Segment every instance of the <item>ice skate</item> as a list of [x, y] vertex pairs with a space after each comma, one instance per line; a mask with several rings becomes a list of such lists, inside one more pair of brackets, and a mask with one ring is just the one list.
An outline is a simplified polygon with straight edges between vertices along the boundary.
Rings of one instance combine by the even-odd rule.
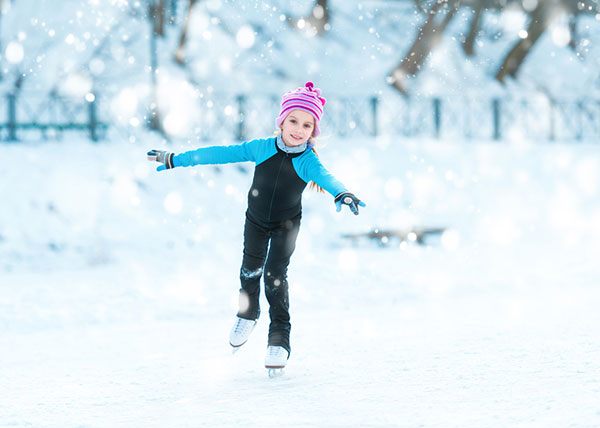
[[255, 326], [257, 322], [256, 320], [250, 320], [238, 317], [230, 333], [230, 344], [233, 348], [232, 352], [234, 353], [247, 341]]
[[284, 348], [280, 346], [268, 346], [267, 353], [265, 359], [265, 367], [268, 371], [269, 377], [277, 377], [282, 375], [288, 359], [289, 355], [288, 351]]

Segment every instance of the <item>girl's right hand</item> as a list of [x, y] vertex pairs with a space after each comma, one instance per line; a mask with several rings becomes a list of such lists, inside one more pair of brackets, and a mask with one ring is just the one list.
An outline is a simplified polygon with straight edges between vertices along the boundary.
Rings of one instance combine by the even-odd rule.
[[149, 161], [154, 161], [158, 162], [162, 164], [157, 167], [157, 171], [162, 171], [166, 169], [170, 169], [175, 167], [173, 162], [173, 158], [174, 154], [166, 151], [162, 150], [153, 149], [147, 153], [147, 157]]

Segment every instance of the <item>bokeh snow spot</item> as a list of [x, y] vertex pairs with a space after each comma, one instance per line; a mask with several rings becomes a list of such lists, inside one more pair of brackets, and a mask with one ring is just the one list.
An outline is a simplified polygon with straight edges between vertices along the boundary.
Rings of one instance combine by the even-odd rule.
[[481, 230], [480, 235], [485, 236], [493, 243], [503, 246], [507, 246], [513, 244], [522, 235], [514, 219], [507, 215], [492, 215], [490, 216], [484, 216], [480, 225]]
[[183, 135], [187, 129], [188, 122], [188, 118], [180, 111], [172, 111], [166, 115], [163, 124], [165, 130], [168, 134], [177, 136], [178, 135]]
[[320, 217], [314, 217], [309, 220], [309, 224], [308, 226], [310, 230], [312, 235], [317, 235], [323, 232], [325, 228], [325, 224], [322, 218]]
[[91, 79], [87, 76], [83, 74], [79, 73], [75, 73], [68, 76], [61, 84], [61, 90], [66, 94], [70, 96], [79, 97], [83, 97], [87, 94], [91, 92], [92, 88], [92, 83]]
[[595, 195], [598, 189], [598, 181], [600, 180], [599, 167], [598, 163], [596, 159], [584, 159], [576, 164], [574, 173], [576, 182], [584, 194], [588, 196], [592, 196]]
[[236, 34], [236, 40], [239, 46], [245, 49], [247, 49], [253, 46], [255, 42], [255, 33], [252, 27], [248, 25], [243, 25]]
[[9, 42], [5, 50], [5, 56], [8, 62], [15, 64], [20, 63], [24, 58], [24, 49], [21, 43], [12, 41], [14, 42]]
[[248, 310], [249, 306], [249, 299], [247, 294], [245, 293], [239, 293], [239, 310], [240, 312], [244, 312]]
[[441, 241], [444, 248], [451, 250], [457, 249], [460, 243], [460, 235], [458, 231], [451, 229], [447, 229], [449, 230], [444, 231], [441, 237]]
[[138, 105], [138, 96], [135, 90], [131, 88], [125, 88], [114, 98], [111, 104], [111, 108], [116, 114], [122, 118], [127, 120], [134, 115], [137, 109]]
[[183, 206], [183, 200], [180, 194], [176, 192], [171, 192], [165, 197], [164, 202], [164, 206], [167, 212], [174, 214], [178, 214], [182, 212]]
[[355, 271], [358, 267], [358, 256], [355, 250], [351, 249], [344, 249], [339, 253], [338, 260], [338, 264], [342, 271]]
[[384, 189], [385, 195], [388, 199], [394, 200], [398, 200], [402, 197], [403, 191], [403, 184], [401, 180], [395, 177], [386, 181]]
[[570, 30], [565, 24], [561, 22], [561, 23], [552, 27], [551, 33], [551, 37], [554, 44], [559, 47], [565, 47], [570, 43], [571, 39]]
[[112, 189], [113, 197], [117, 204], [122, 206], [129, 205], [139, 205], [138, 188], [137, 184], [126, 174], [118, 174], [115, 179]]

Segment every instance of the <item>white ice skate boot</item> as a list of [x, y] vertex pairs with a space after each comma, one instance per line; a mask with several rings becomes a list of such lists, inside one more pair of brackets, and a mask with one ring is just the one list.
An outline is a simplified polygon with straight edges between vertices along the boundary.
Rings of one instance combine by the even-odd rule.
[[284, 348], [280, 346], [268, 346], [266, 355], [265, 360], [265, 368], [267, 368], [269, 376], [272, 377], [278, 376], [282, 374], [287, 362], [289, 355], [288, 351]]
[[233, 352], [235, 352], [247, 341], [255, 326], [257, 322], [256, 320], [250, 320], [238, 317], [230, 333], [230, 344], [233, 348]]

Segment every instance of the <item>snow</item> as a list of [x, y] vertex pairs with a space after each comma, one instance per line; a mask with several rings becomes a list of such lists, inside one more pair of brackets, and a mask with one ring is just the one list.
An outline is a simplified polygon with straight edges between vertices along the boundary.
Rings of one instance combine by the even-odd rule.
[[[585, 127], [580, 141], [570, 141], [562, 123], [556, 123], [556, 141], [532, 140], [527, 130], [547, 128], [544, 118], [552, 103], [598, 96], [598, 14], [579, 18], [577, 51], [568, 48], [567, 20], [558, 19], [536, 44], [517, 77], [502, 87], [492, 77], [523, 29], [527, 17], [519, 11], [486, 12], [474, 57], [465, 59], [460, 44], [472, 14], [462, 7], [417, 78], [410, 80], [411, 99], [400, 98], [385, 80], [407, 51], [423, 18], [409, 2], [331, 2], [331, 23], [325, 38], [291, 28], [288, 19], [308, 18], [315, 1], [247, 3], [216, 0], [198, 2], [192, 11], [183, 67], [172, 62], [181, 28], [173, 25], [157, 43], [156, 99], [170, 142], [144, 129], [152, 97], [147, 2], [80, 0], [48, 2], [23, 0], [2, 2], [0, 93], [7, 94], [18, 81], [25, 97], [17, 113], [22, 120], [51, 92], [99, 101], [99, 119], [114, 123], [104, 140], [93, 144], [81, 134], [55, 133], [45, 142], [34, 132], [19, 131], [19, 143], [1, 142], [0, 208], [0, 427], [307, 427], [587, 427], [600, 426], [600, 267], [600, 151]], [[252, 164], [209, 166], [158, 172], [145, 156], [153, 148], [179, 152], [210, 144], [230, 144], [237, 115], [234, 94], [262, 96], [246, 115], [249, 137], [264, 137], [273, 131], [269, 113], [281, 94], [309, 80], [316, 82], [330, 102], [317, 152], [327, 167], [368, 205], [357, 215], [336, 212], [331, 196], [305, 191], [301, 230], [289, 270], [293, 351], [284, 377], [269, 379], [263, 366], [268, 328], [268, 303], [261, 297], [262, 316], [248, 343], [233, 356], [227, 339], [237, 310], [244, 218]], [[381, 97], [380, 137], [338, 136], [333, 127], [362, 124], [334, 117], [336, 99], [349, 94]], [[444, 114], [440, 141], [416, 137], [432, 116], [419, 102], [435, 96], [461, 110], [481, 110], [481, 117]], [[351, 241], [342, 235], [422, 227], [446, 229], [419, 246], [415, 238]], [[490, 96], [526, 102], [525, 113], [507, 112], [500, 141], [491, 141]], [[183, 20], [186, 2], [178, 2], [177, 25]], [[226, 112], [220, 119], [205, 107]]]
[[[356, 218], [348, 212], [337, 213], [330, 197], [306, 191], [303, 224], [289, 272], [292, 318], [292, 355], [283, 378], [269, 379], [263, 366], [268, 324], [267, 302], [262, 300], [263, 315], [249, 342], [234, 356], [227, 341], [236, 310], [246, 192], [251, 182], [250, 165], [189, 168], [157, 173], [144, 155], [153, 144], [110, 141], [98, 145], [71, 138], [61, 142], [11, 144], [1, 147], [6, 159], [0, 189], [5, 207], [0, 218], [1, 350], [0, 425], [61, 427], [176, 426], [593, 426], [600, 423], [599, 345], [598, 336], [600, 294], [597, 261], [600, 223], [597, 181], [599, 155], [594, 144], [453, 143], [416, 140], [333, 139], [319, 149], [320, 157], [367, 205]], [[442, 226], [452, 233], [425, 246], [345, 241], [341, 235], [375, 227]], [[388, 198], [385, 191], [399, 182], [401, 189]]]

